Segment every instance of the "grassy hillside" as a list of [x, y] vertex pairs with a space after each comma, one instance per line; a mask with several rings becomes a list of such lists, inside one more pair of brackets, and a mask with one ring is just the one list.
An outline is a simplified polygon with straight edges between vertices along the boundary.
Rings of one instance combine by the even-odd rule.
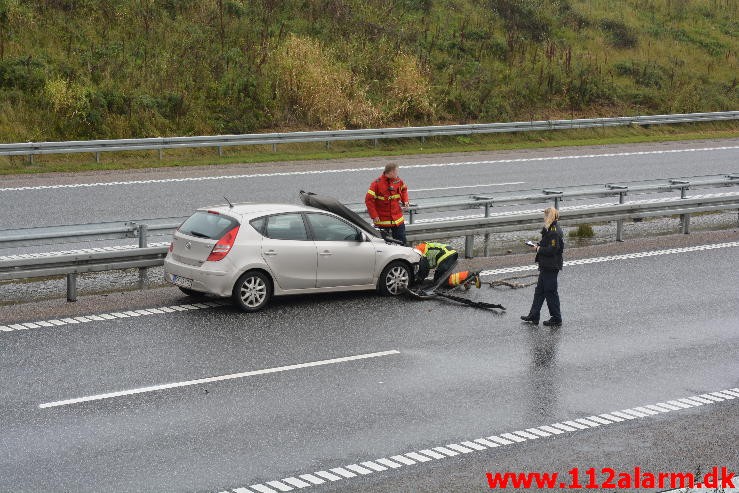
[[326, 129], [418, 124], [504, 121], [570, 117], [728, 110], [739, 109], [738, 56], [739, 46], [739, 2], [731, 0], [301, 0], [0, 0], [0, 142], [257, 132], [263, 130]]

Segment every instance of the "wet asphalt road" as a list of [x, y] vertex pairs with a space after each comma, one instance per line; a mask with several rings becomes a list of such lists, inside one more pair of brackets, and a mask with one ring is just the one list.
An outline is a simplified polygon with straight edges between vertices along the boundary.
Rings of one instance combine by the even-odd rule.
[[[409, 186], [412, 198], [473, 193], [522, 190], [640, 180], [647, 180], [738, 172], [739, 139], [717, 140], [488, 152], [407, 156], [395, 158], [352, 159], [320, 162], [303, 162], [187, 168], [28, 176], [0, 177], [0, 225], [6, 229], [167, 217], [184, 217], [199, 207], [224, 203], [224, 195], [234, 202], [279, 202], [296, 203], [298, 190], [308, 190], [333, 196], [346, 203], [362, 202], [369, 183], [378, 176], [386, 162], [394, 161], [401, 164], [401, 176]], [[11, 190], [7, 188], [49, 186], [72, 183], [109, 183], [105, 186]], [[227, 175], [231, 178], [204, 181], [197, 178]], [[147, 183], [127, 183], [133, 181], [169, 180], [188, 180]]]
[[[739, 246], [719, 249], [567, 267], [559, 279], [565, 325], [558, 330], [522, 325], [517, 317], [527, 311], [533, 290], [474, 290], [468, 296], [504, 304], [509, 311], [499, 314], [443, 303], [382, 298], [366, 293], [284, 299], [263, 313], [243, 315], [230, 307], [0, 333], [0, 491], [220, 491], [450, 443], [739, 386], [739, 292], [736, 275]], [[691, 470], [697, 466], [724, 465], [737, 469], [739, 398], [735, 400], [598, 429], [527, 442], [515, 448], [496, 449], [316, 487], [309, 491], [485, 491], [484, 472], [510, 469], [567, 471], [575, 466], [627, 468], [637, 465], [654, 470]], [[44, 409], [38, 405], [63, 399], [395, 349], [400, 354]]]

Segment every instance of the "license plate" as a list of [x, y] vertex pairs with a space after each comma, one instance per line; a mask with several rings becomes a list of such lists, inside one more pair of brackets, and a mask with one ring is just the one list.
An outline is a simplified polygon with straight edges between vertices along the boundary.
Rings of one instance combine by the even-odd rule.
[[173, 275], [170, 275], [170, 279], [172, 283], [178, 286], [186, 288], [191, 288], [192, 286], [192, 279], [187, 278], [175, 275], [171, 274]]

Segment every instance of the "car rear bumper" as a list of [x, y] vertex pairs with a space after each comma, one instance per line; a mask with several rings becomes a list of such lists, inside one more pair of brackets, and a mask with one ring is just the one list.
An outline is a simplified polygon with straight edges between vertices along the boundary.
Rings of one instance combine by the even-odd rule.
[[[206, 271], [200, 267], [192, 266], [175, 261], [168, 256], [164, 262], [164, 277], [166, 281], [172, 284], [179, 285], [174, 282], [173, 276], [184, 279], [188, 279], [193, 282], [188, 288], [193, 290], [225, 297], [230, 296], [233, 288], [233, 281], [229, 272], [210, 269]], [[208, 262], [204, 265], [212, 264], [212, 262]]]

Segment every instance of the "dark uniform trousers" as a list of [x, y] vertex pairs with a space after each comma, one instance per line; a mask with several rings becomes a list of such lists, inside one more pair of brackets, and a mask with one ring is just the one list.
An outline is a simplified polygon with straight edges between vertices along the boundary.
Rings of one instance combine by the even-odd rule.
[[396, 226], [379, 228], [387, 231], [391, 235], [393, 239], [401, 241], [403, 245], [407, 245], [405, 224], [403, 223]]
[[558, 321], [562, 320], [560, 308], [560, 302], [557, 287], [557, 280], [559, 271], [548, 269], [540, 269], [538, 280], [535, 290], [533, 302], [529, 314], [530, 317], [538, 321], [540, 317], [540, 312], [545, 299], [551, 317]]

